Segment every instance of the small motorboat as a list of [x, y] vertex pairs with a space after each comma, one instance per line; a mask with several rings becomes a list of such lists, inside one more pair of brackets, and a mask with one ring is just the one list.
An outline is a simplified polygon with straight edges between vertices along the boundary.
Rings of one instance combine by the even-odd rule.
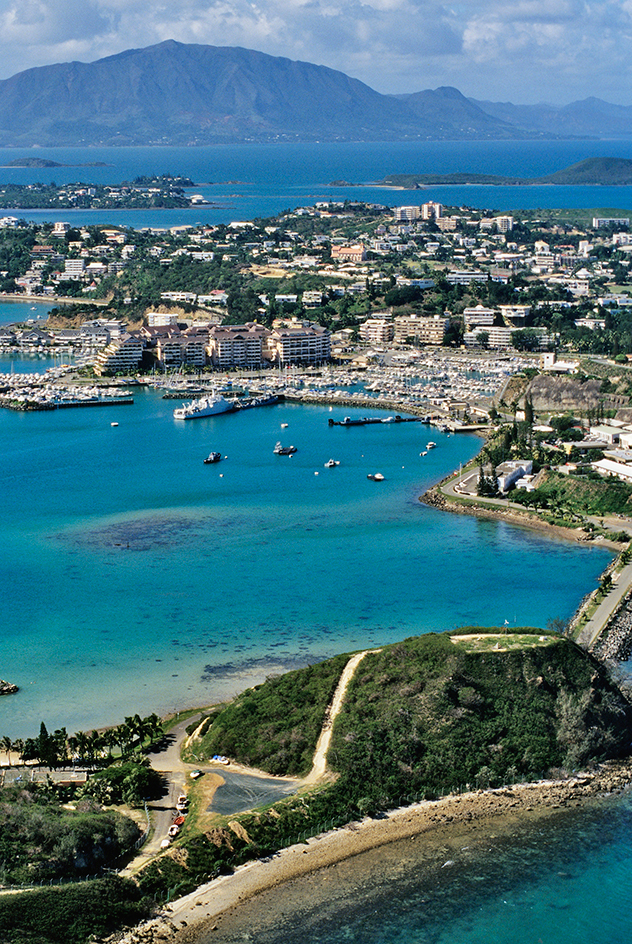
[[374, 481], [379, 482], [384, 480], [384, 475], [380, 473], [369, 473], [367, 476], [368, 479]]
[[327, 468], [332, 468], [340, 465], [340, 461], [338, 460], [331, 459], [324, 463], [324, 467]]
[[425, 447], [429, 450], [435, 448], [436, 448], [436, 442], [431, 441], [427, 443], [427, 447]]
[[118, 427], [118, 422], [111, 422], [111, 427]]
[[289, 424], [287, 423], [282, 423], [281, 426], [281, 428], [287, 428]]
[[221, 453], [217, 452], [212, 452], [203, 460], [204, 464], [213, 464], [218, 462], [222, 459]]
[[275, 455], [292, 455], [297, 451], [297, 447], [293, 446], [282, 446], [281, 442], [277, 442], [275, 446], [273, 451]]

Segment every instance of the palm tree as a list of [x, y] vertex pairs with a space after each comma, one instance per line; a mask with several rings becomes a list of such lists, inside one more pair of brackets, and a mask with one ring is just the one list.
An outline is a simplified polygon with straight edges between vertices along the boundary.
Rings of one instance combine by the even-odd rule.
[[161, 718], [155, 713], [153, 713], [145, 719], [148, 729], [149, 736], [152, 743], [158, 737], [163, 734], [163, 723]]
[[85, 732], [80, 731], [75, 734], [74, 741], [76, 744], [76, 752], [81, 762], [85, 764], [88, 753], [89, 737]]
[[23, 739], [19, 738], [13, 741], [13, 749], [18, 755], [20, 762], [23, 758], [23, 754], [25, 746]]
[[102, 739], [103, 744], [108, 750], [108, 755], [109, 759], [112, 759], [112, 749], [118, 742], [118, 737], [116, 731], [113, 727], [103, 732]]
[[129, 718], [115, 728], [117, 740], [121, 750], [121, 754], [124, 756], [128, 754], [131, 742], [133, 739], [133, 731], [128, 722], [133, 719]]
[[101, 733], [95, 730], [90, 733], [88, 740], [88, 749], [93, 767], [96, 763], [98, 757], [102, 750], [104, 745]]
[[14, 746], [12, 740], [9, 736], [3, 736], [0, 740], [0, 748], [7, 753], [8, 767], [12, 766], [11, 765], [11, 760], [10, 753]]

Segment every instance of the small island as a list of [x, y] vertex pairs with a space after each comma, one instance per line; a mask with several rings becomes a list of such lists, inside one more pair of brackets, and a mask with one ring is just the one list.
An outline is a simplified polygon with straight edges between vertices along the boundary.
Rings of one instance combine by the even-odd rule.
[[384, 186], [406, 189], [419, 189], [427, 186], [464, 185], [518, 186], [551, 185], [592, 185], [625, 186], [632, 184], [632, 160], [620, 158], [598, 157], [584, 160], [548, 175], [534, 178], [511, 177], [486, 174], [462, 172], [445, 174], [390, 174], [377, 183]]
[[24, 168], [39, 169], [69, 167], [104, 167], [109, 165], [101, 161], [76, 164], [67, 164], [39, 157], [26, 157], [16, 159], [2, 166], [14, 168]]

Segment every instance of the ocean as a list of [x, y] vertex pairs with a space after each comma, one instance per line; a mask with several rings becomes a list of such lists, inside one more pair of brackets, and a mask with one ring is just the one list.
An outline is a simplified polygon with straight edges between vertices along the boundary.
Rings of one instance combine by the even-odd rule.
[[[0, 183], [73, 182], [116, 184], [144, 175], [169, 173], [189, 176], [197, 186], [193, 189], [217, 206], [169, 210], [115, 210], [5, 211], [10, 215], [34, 221], [67, 220], [76, 225], [104, 222], [126, 226], [163, 228], [188, 223], [217, 223], [265, 217], [320, 200], [359, 200], [389, 205], [406, 205], [431, 200], [454, 206], [463, 205], [493, 210], [532, 209], [541, 207], [632, 208], [632, 188], [600, 186], [445, 186], [413, 191], [385, 189], [374, 184], [390, 173], [446, 173], [459, 171], [531, 177], [553, 172], [591, 156], [632, 157], [632, 140], [580, 140], [564, 141], [329, 143], [146, 148], [0, 148]], [[5, 166], [20, 157], [42, 157], [68, 166], [49, 168], [18, 168]], [[332, 186], [332, 181], [347, 181], [347, 186]], [[97, 163], [105, 166], [81, 166]]]
[[[602, 548], [572, 545], [509, 524], [441, 513], [418, 502], [423, 490], [477, 453], [481, 441], [472, 436], [449, 436], [415, 423], [330, 429], [327, 420], [354, 411], [288, 404], [178, 424], [172, 416], [174, 405], [152, 390], [139, 390], [132, 406], [21, 414], [0, 409], [0, 581], [1, 676], [20, 685], [19, 695], [0, 700], [0, 736], [25, 737], [64, 725], [69, 733], [120, 722], [126, 714], [173, 711], [222, 699], [266, 676], [334, 654], [464, 624], [545, 625], [550, 618], [567, 618], [597, 581], [611, 554]], [[317, 878], [327, 892], [307, 923], [296, 925], [291, 912], [301, 898], [292, 891], [268, 901], [270, 928], [250, 940], [277, 942], [385, 942], [579, 944], [588, 938], [601, 944], [622, 940], [631, 931], [626, 902], [632, 874], [629, 805], [615, 801], [599, 815], [576, 813], [567, 825], [544, 824], [492, 842], [487, 834], [472, 857], [445, 855], [457, 865], [428, 874], [410, 850], [398, 848], [334, 873], [338, 896], [333, 901], [329, 872]], [[10, 213], [27, 219], [117, 223], [139, 227], [253, 218], [322, 199], [361, 199], [394, 205], [430, 200], [503, 210], [538, 206], [632, 207], [630, 188], [448, 187], [406, 193], [369, 186], [389, 172], [470, 170], [530, 175], [553, 171], [589, 156], [629, 156], [631, 142], [446, 142], [338, 145], [327, 144], [176, 149], [4, 150], [0, 163], [35, 154], [70, 164], [104, 161], [108, 166], [0, 170], [0, 181], [117, 182], [147, 173], [187, 173], [218, 207], [188, 211], [50, 212]], [[2, 305], [0, 323], [41, 315], [39, 308]], [[3, 357], [0, 371], [45, 368], [47, 361]], [[299, 447], [292, 459], [271, 454], [278, 438]], [[201, 459], [212, 449], [228, 457], [216, 466], [204, 466]], [[366, 187], [331, 187], [340, 178]], [[378, 470], [386, 476], [381, 484], [365, 477]], [[341, 460], [337, 469], [323, 468], [330, 457]], [[421, 457], [430, 437], [439, 445]]]
[[617, 944], [628, 939], [632, 928], [627, 901], [632, 889], [632, 849], [629, 838], [632, 825], [632, 799], [626, 795], [568, 811], [547, 811], [544, 816], [526, 815], [471, 825], [455, 824], [372, 850], [239, 904], [231, 915], [210, 922], [217, 930], [199, 932], [197, 944], [240, 944], [245, 941], [255, 944], [442, 944], [587, 944]]

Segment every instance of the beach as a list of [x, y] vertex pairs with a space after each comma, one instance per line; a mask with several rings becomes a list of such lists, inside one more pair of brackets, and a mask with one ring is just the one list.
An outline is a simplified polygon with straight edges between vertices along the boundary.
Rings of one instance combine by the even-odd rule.
[[[533, 821], [541, 820], [596, 803], [602, 798], [625, 792], [632, 779], [632, 760], [607, 762], [595, 770], [564, 780], [539, 782], [451, 796], [435, 801], [426, 801], [390, 812], [378, 818], [355, 822], [281, 851], [275, 856], [239, 867], [232, 875], [223, 876], [167, 906], [160, 915], [135, 929], [112, 939], [124, 944], [134, 944], [169, 939], [181, 944], [205, 944], [206, 940], [228, 941], [249, 939], [254, 921], [263, 935], [267, 921], [271, 929], [278, 924], [279, 915], [298, 905], [313, 908], [315, 903], [307, 901], [301, 880], [318, 872], [329, 900], [334, 890], [324, 871], [376, 850], [382, 850], [374, 866], [378, 869], [385, 847], [407, 840], [423, 840], [427, 869], [441, 869], [453, 864], [453, 852], [471, 843]], [[362, 875], [367, 870], [363, 857]], [[365, 885], [371, 883], [365, 874]]]

